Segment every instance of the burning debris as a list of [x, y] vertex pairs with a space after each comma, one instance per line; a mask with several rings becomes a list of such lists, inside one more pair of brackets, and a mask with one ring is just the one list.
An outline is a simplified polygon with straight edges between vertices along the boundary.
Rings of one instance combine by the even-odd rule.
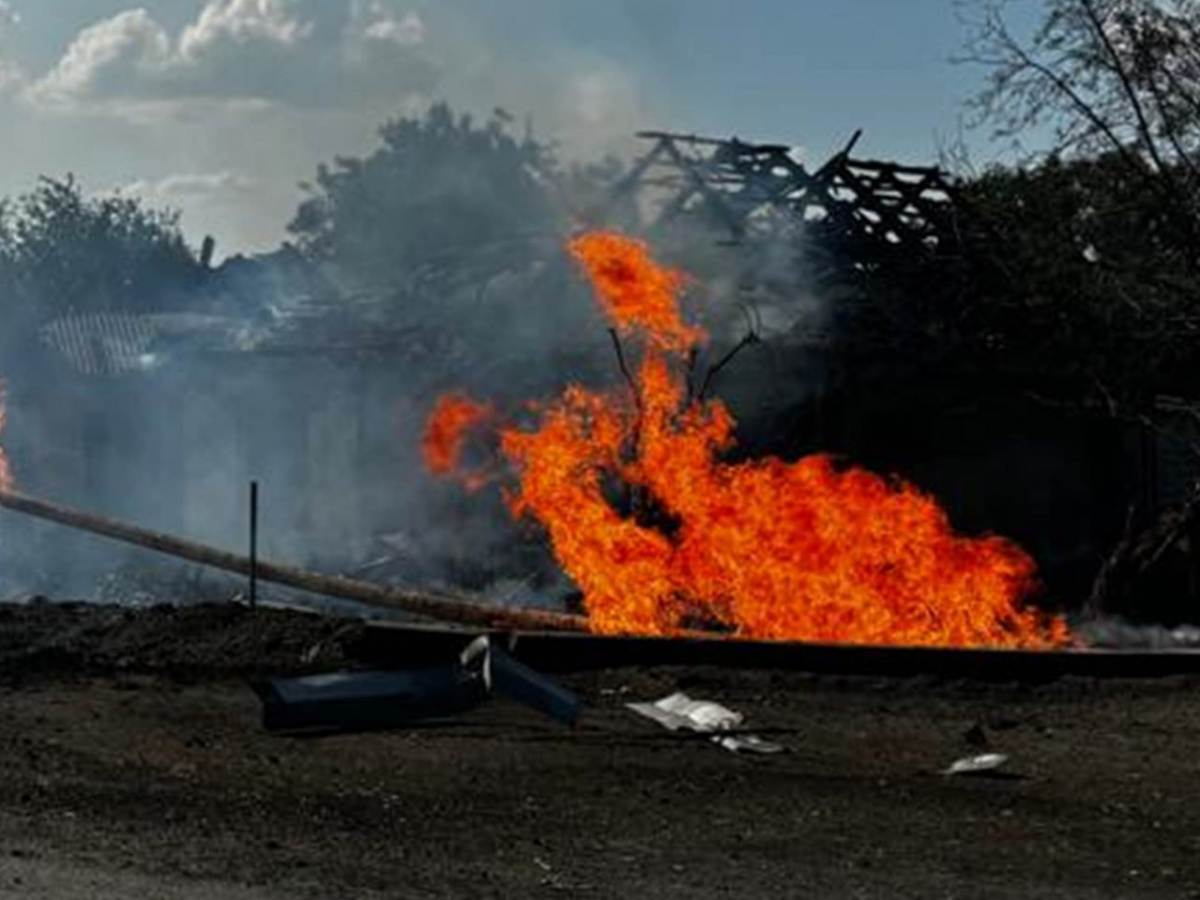
[[[468, 430], [486, 421], [494, 415], [491, 405], [478, 403], [465, 395], [453, 394], [440, 397], [436, 409], [431, 418], [422, 443], [423, 456], [430, 471], [439, 476], [448, 476], [454, 474], [464, 450], [464, 443]], [[487, 480], [478, 476], [463, 475], [464, 486], [472, 490], [483, 486]]]
[[[518, 479], [505, 493], [514, 517], [530, 516], [544, 526], [559, 562], [582, 590], [591, 628], [603, 634], [671, 634], [700, 625], [746, 638], [889, 644], [1052, 648], [1070, 640], [1065, 621], [1027, 605], [1039, 586], [1034, 562], [1021, 548], [1001, 537], [966, 538], [955, 534], [942, 507], [910, 484], [839, 464], [824, 454], [789, 462], [774, 457], [733, 464], [722, 459], [734, 446], [735, 419], [721, 402], [692, 395], [687, 375], [690, 356], [708, 337], [701, 327], [685, 322], [677, 300], [686, 276], [654, 261], [644, 244], [616, 233], [595, 231], [573, 239], [569, 250], [585, 271], [616, 334], [639, 345], [640, 361], [628, 374], [628, 389], [603, 393], [572, 385], [556, 400], [533, 405], [534, 425], [497, 425], [498, 450]], [[427, 428], [424, 447], [429, 469], [475, 487], [494, 474], [462, 463], [467, 438], [496, 421], [488, 406], [456, 395], [438, 402]]]

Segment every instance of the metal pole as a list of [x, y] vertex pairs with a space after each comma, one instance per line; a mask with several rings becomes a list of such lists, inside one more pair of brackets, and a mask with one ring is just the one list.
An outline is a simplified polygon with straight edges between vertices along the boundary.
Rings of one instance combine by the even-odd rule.
[[249, 604], [251, 609], [255, 609], [257, 600], [257, 577], [258, 573], [257, 552], [258, 522], [258, 481], [250, 481], [249, 561]]

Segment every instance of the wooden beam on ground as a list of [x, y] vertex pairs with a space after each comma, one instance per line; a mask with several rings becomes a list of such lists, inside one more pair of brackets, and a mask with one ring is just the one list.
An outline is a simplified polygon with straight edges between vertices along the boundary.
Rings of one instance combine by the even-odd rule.
[[[255, 568], [258, 580], [276, 583], [322, 595], [352, 600], [371, 606], [402, 611], [486, 629], [588, 632], [587, 619], [583, 616], [539, 610], [494, 607], [469, 599], [403, 589], [342, 577], [312, 572], [288, 565], [259, 560]], [[167, 534], [146, 529], [16, 492], [0, 491], [0, 506], [22, 513], [183, 559], [242, 575], [250, 575], [251, 563], [247, 557]]]

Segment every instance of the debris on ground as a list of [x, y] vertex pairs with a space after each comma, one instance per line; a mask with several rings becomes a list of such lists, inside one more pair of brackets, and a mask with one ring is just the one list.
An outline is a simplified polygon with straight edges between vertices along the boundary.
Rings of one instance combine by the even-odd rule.
[[676, 692], [657, 701], [646, 703], [629, 703], [625, 706], [640, 715], [655, 721], [672, 731], [685, 730], [703, 734], [711, 734], [713, 742], [731, 751], [769, 754], [782, 752], [785, 748], [779, 744], [764, 740], [754, 735], [734, 732], [745, 720], [742, 714], [713, 701], [695, 700], [682, 692]]
[[266, 679], [252, 685], [263, 703], [263, 725], [270, 731], [294, 733], [309, 732], [346, 732], [387, 728], [454, 715], [480, 704], [487, 698], [487, 691], [479, 678], [466, 675], [457, 665], [413, 671], [339, 672], [293, 678]]
[[263, 725], [270, 731], [293, 733], [350, 732], [394, 727], [452, 717], [485, 703], [495, 688], [561, 722], [574, 725], [581, 707], [577, 695], [513, 658], [485, 635], [471, 642], [453, 663], [406, 670], [346, 671], [289, 678], [269, 678], [252, 684], [263, 705]]
[[[574, 693], [513, 657], [494, 643], [484, 645], [484, 670], [492, 685], [517, 700], [567, 725], [575, 725], [580, 711], [580, 701]], [[464, 652], [464, 656], [474, 647], [478, 645], [478, 641]]]
[[[1200, 747], [1200, 675], [1136, 678], [1068, 676], [1051, 680], [833, 675], [735, 666], [636, 662], [568, 671], [535, 664], [590, 704], [574, 733], [500, 695], [464, 715], [470, 726], [364, 732], [320, 740], [282, 740], [258, 726], [262, 706], [244, 685], [253, 677], [448, 664], [473, 636], [435, 641], [414, 632], [359, 657], [354, 631], [338, 635], [345, 622], [261, 607], [141, 609], [113, 617], [114, 610], [43, 603], [0, 608], [0, 754], [0, 897], [135, 898], [251, 900], [418, 897], [653, 897], [719, 900], [735, 890], [747, 897], [792, 897], [802, 884], [813, 897], [1184, 898], [1200, 884], [1200, 808], [1191, 789]], [[692, 746], [712, 736], [670, 731], [624, 708], [626, 701], [658, 699], [677, 690], [721, 702], [772, 741], [803, 733], [785, 755], [747, 759]], [[939, 774], [954, 759], [993, 750], [1009, 754], [1008, 766], [1035, 777], [1006, 783]], [[967, 747], [959, 732], [979, 720], [994, 747]], [[311, 665], [300, 658], [318, 642], [325, 648]]]
[[1008, 755], [1001, 753], [986, 753], [962, 758], [953, 763], [943, 771], [943, 775], [975, 775], [984, 773], [993, 772], [998, 769], [1008, 761]]

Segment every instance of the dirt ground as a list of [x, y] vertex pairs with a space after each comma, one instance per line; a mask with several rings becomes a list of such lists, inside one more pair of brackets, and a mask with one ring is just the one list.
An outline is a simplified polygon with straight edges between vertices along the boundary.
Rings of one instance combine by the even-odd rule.
[[[330, 670], [350, 663], [360, 625], [294, 614], [215, 607], [131, 611], [38, 604], [0, 607], [0, 897], [111, 898], [635, 897], [1008, 898], [1200, 898], [1200, 677], [1136, 681], [1065, 679], [1041, 685], [840, 677], [695, 668], [617, 669], [562, 677], [586, 700], [586, 713], [573, 730], [501, 697], [451, 723], [387, 732], [314, 738], [274, 737], [261, 727], [259, 702], [246, 683], [252, 675]], [[678, 689], [740, 709], [757, 733], [786, 745], [786, 754], [742, 757], [701, 740], [669, 733], [623, 708], [627, 701], [653, 699]], [[957, 757], [990, 750], [1010, 754], [1001, 777], [947, 777], [939, 772]]]

